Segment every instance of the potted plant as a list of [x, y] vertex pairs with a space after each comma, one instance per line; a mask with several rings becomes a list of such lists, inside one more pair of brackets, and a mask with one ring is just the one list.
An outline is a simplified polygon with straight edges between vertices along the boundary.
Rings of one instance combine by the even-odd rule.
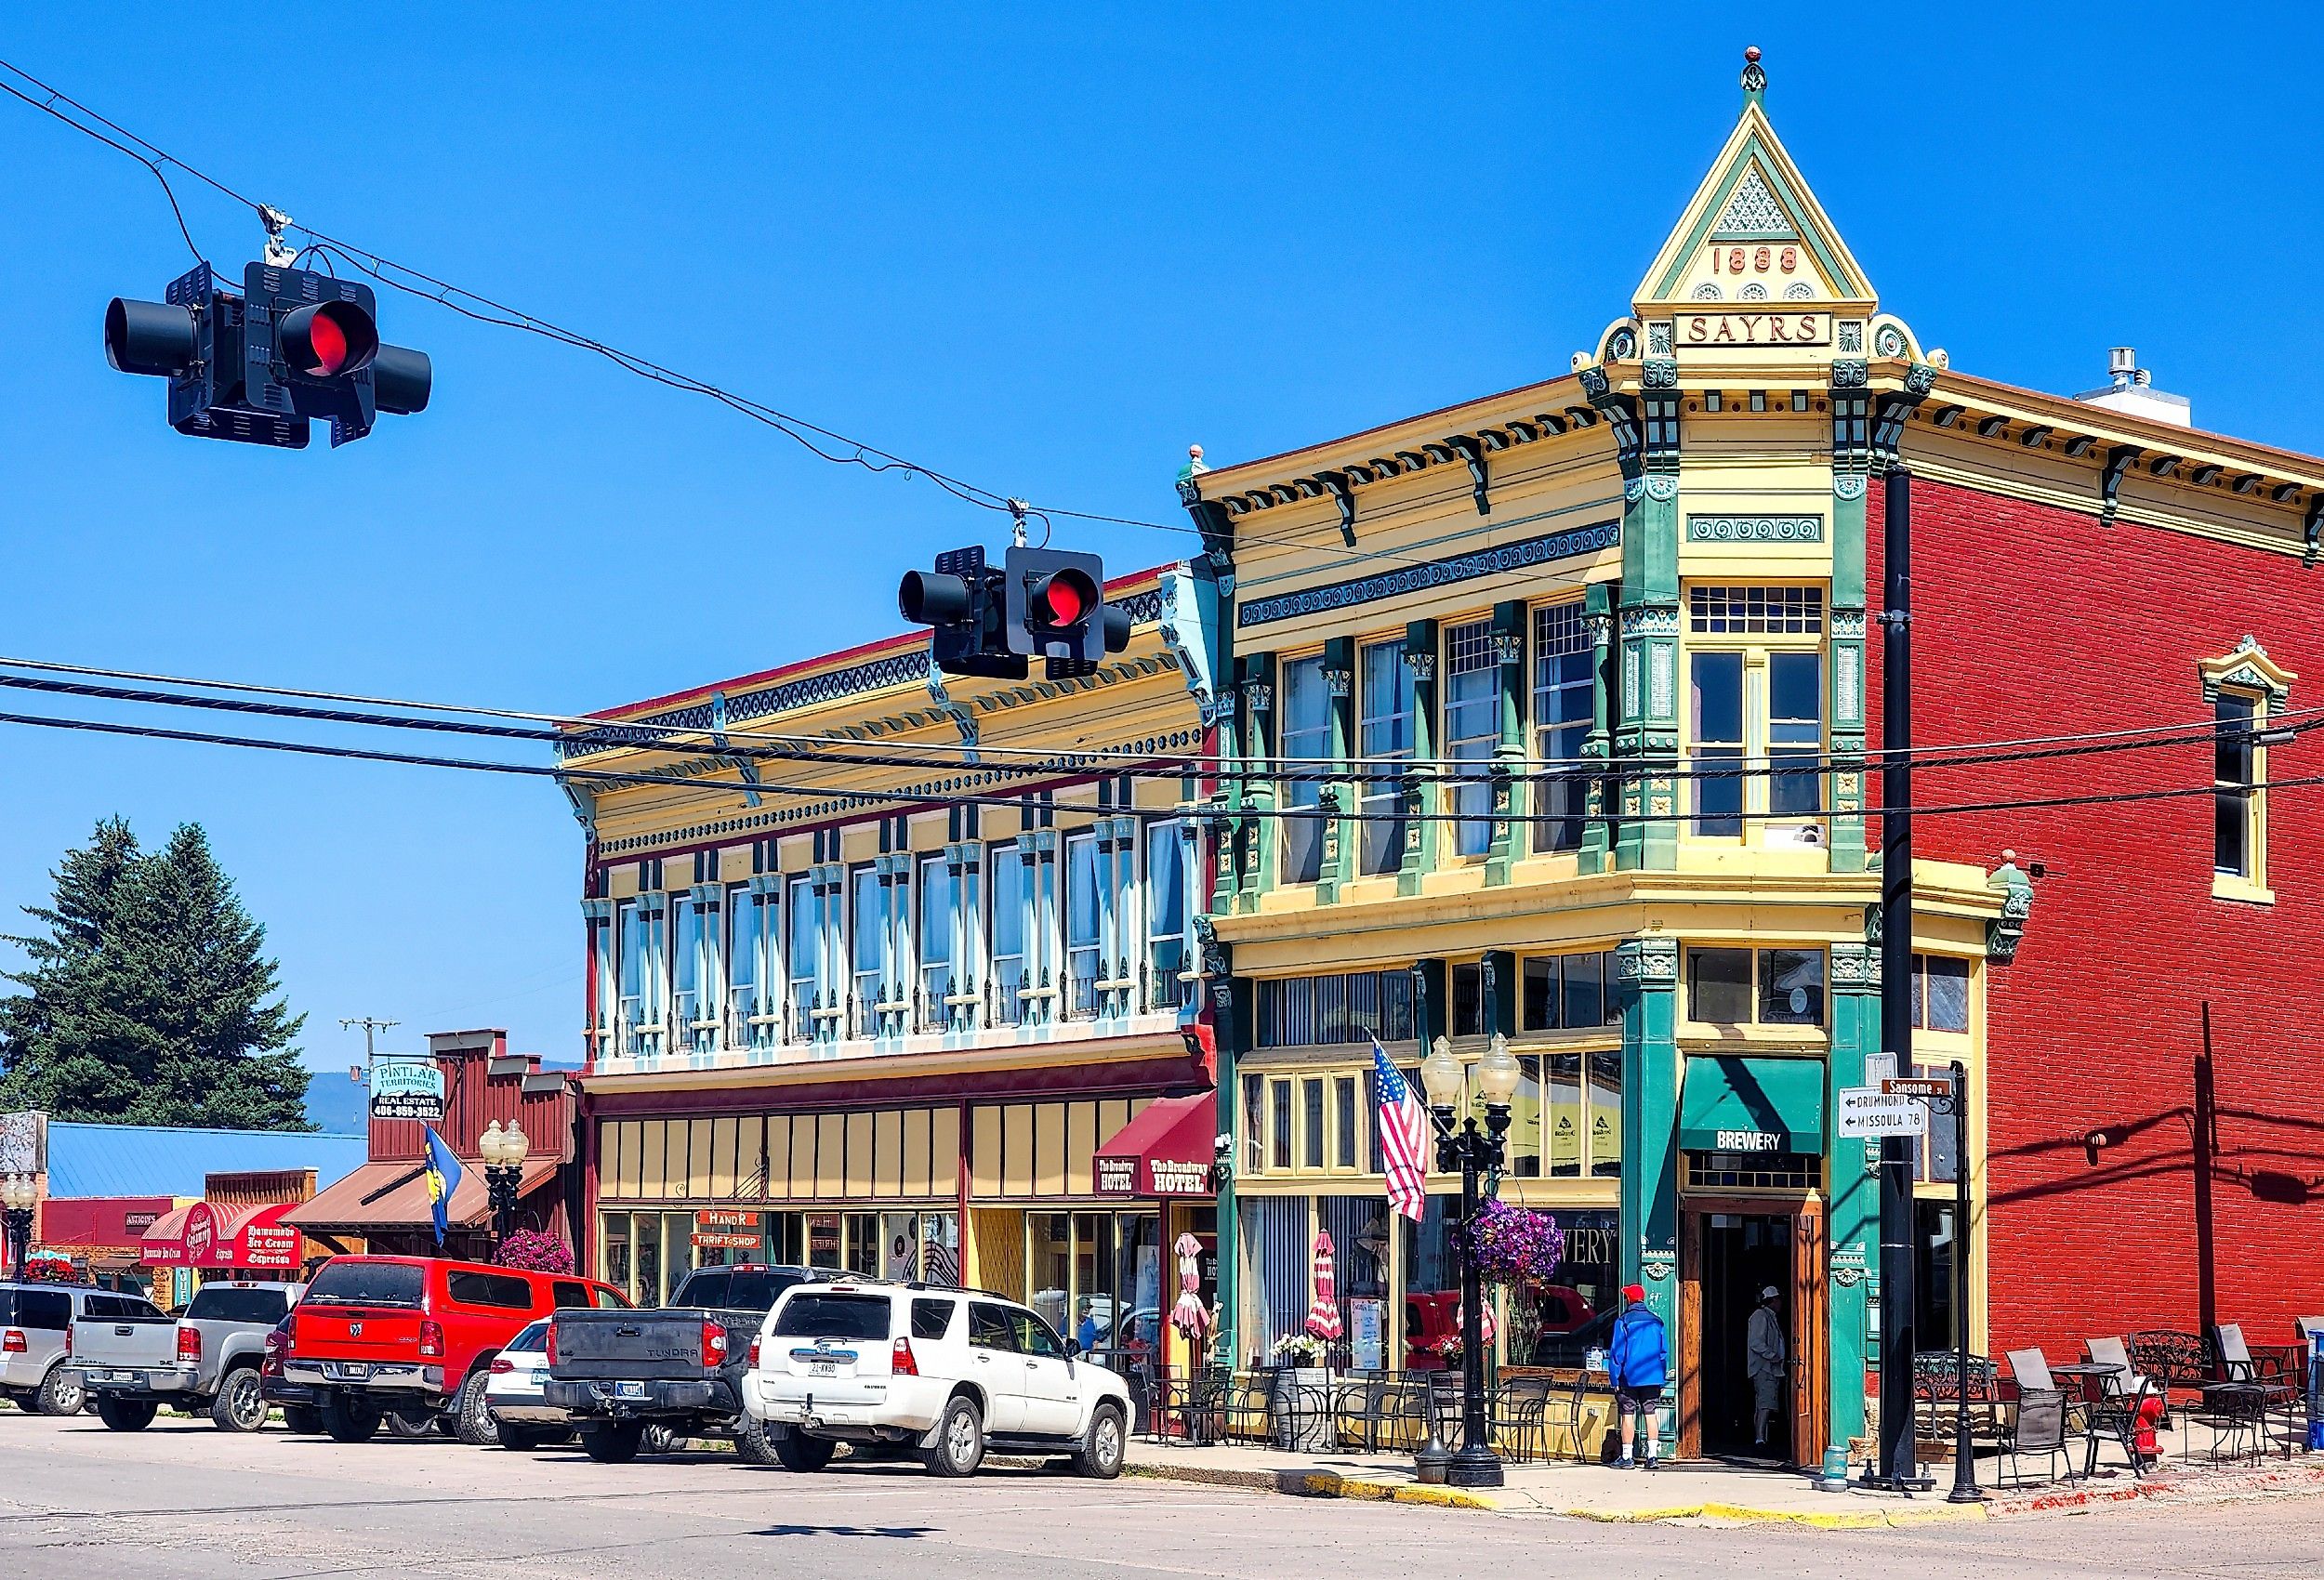
[[1269, 1352], [1278, 1368], [1273, 1383], [1272, 1414], [1275, 1447], [1291, 1451], [1322, 1452], [1333, 1445], [1326, 1343], [1315, 1336], [1300, 1330], [1278, 1336]]

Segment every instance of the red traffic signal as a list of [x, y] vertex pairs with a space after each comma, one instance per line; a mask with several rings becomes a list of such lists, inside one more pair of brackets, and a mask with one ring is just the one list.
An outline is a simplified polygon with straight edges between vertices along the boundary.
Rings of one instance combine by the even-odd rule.
[[293, 310], [278, 319], [276, 329], [277, 351], [292, 372], [311, 378], [334, 378], [368, 367], [379, 350], [378, 333], [370, 314], [353, 301], [335, 300], [317, 303]]
[[1048, 625], [1061, 630], [1077, 625], [1102, 602], [1103, 594], [1095, 579], [1078, 568], [1067, 567], [1029, 579], [1026, 590], [1026, 612], [1029, 624]]

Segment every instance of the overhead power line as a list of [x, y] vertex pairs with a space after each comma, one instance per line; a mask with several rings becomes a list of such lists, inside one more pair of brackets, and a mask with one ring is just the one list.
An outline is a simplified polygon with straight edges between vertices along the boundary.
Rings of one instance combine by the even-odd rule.
[[[200, 694], [0, 673], [0, 688], [140, 705], [169, 706], [346, 726], [546, 744], [566, 743], [572, 735], [546, 726], [315, 706], [291, 702]], [[1663, 779], [1695, 782], [1758, 778], [1790, 778], [1865, 768], [1864, 758], [1826, 754], [1726, 760], [1715, 765], [1627, 758], [1525, 759], [1501, 775], [1519, 783], [1591, 781], [1615, 783]], [[857, 747], [817, 749], [716, 742], [665, 749], [695, 757], [931, 771], [990, 771], [990, 765], [961, 760], [936, 761]], [[1229, 783], [1327, 783], [1389, 781], [1404, 770], [1403, 758], [1294, 769], [1268, 767], [1209, 768], [1196, 758], [1184, 767], [1153, 763], [1105, 765], [1114, 777], [1182, 778], [1191, 771]], [[2187, 725], [2178, 733], [1975, 752], [1921, 764], [1937, 770], [2018, 763], [2208, 744], [2216, 739], [2215, 724]], [[1028, 777], [1084, 772], [1094, 767], [1068, 749], [1005, 770]], [[2291, 733], [2316, 727], [2320, 708], [2269, 718], [2268, 729]], [[1492, 774], [1490, 759], [1466, 758], [1443, 782], [1478, 783]], [[669, 783], [667, 775], [647, 775], [655, 782]]]
[[[686, 792], [777, 795], [846, 803], [911, 806], [965, 804], [1022, 810], [1024, 797], [948, 793], [940, 797], [887, 790], [838, 789], [738, 780], [675, 779], [663, 775], [454, 757], [50, 716], [0, 713], [0, 724], [231, 747], [339, 759], [597, 783], [648, 784]], [[1836, 809], [1827, 807], [1781, 812], [1673, 812], [1611, 815], [1594, 821], [1636, 824], [1712, 822], [1798, 823], [1900, 810], [1917, 817], [2126, 804], [2217, 795], [2214, 783], [2197, 785], [2057, 796], [2038, 796], [1914, 805], [1903, 808]], [[1218, 810], [1221, 819], [1283, 822], [1419, 823], [1479, 823], [1493, 821], [1488, 814], [1457, 811], [1406, 813], [1280, 807]], [[1065, 804], [1056, 810], [1090, 811], [1155, 822], [1214, 815], [1203, 808], [1152, 809]], [[2268, 781], [2250, 787], [2256, 792], [2324, 786], [2324, 774]], [[1565, 814], [1531, 814], [1515, 822], [1566, 821]]]

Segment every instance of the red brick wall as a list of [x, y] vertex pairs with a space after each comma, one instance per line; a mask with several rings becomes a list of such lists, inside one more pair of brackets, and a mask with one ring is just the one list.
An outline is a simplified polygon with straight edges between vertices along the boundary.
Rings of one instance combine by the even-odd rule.
[[[2218, 1316], [2261, 1344], [2292, 1340], [2292, 1317], [2324, 1312], [2324, 793], [2291, 789], [2271, 797], [2268, 907], [2212, 897], [2212, 808], [2207, 796], [2093, 807], [1993, 811], [1915, 820], [1919, 854], [1992, 866], [2006, 847], [2047, 865], [2017, 963], [1988, 971], [1991, 1349], [2042, 1343], [2053, 1360], [2078, 1357], [2081, 1339], [2146, 1327], [2196, 1327], [2198, 1252], [2188, 1113], [2205, 1000], [2211, 1007], [2220, 1118], [2214, 1231]], [[2298, 673], [2289, 707], [2324, 705], [2324, 570], [2281, 556], [1919, 480], [1913, 483], [1915, 740], [1924, 745], [2194, 722], [2208, 717], [2196, 663], [2228, 652], [2248, 631], [2278, 664]], [[1915, 804], [2210, 784], [2211, 746], [2203, 740], [2159, 749], [1917, 773]], [[2324, 773], [2324, 736], [2272, 754], [2275, 777]], [[1872, 489], [1870, 602], [1881, 601], [1881, 494]], [[2091, 1162], [2081, 1139], [2093, 1128], [2129, 1126], [2134, 1133]], [[1868, 639], [1878, 677], [1878, 626]]]

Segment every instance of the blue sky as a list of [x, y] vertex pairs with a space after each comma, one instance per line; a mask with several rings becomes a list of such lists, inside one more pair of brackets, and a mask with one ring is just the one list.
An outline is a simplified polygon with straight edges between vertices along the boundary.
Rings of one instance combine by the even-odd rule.
[[[48, 7], [14, 18], [0, 52], [214, 175], [327, 231], [1001, 491], [1077, 509], [1179, 521], [1169, 481], [1192, 441], [1217, 461], [1268, 453], [1559, 373], [1624, 303], [1734, 120], [1742, 46], [1764, 46], [1771, 116], [1884, 299], [1964, 371], [2069, 393], [2102, 383], [2107, 345], [2129, 342], [2205, 426], [2310, 451], [2324, 449], [2324, 385], [2291, 371], [2317, 361], [2317, 144], [2313, 12], [2211, 6], [2199, 31], [2168, 8], [1857, 17], [1835, 29], [1829, 7], [1414, 9], [1349, 5], [1260, 17], [1253, 7], [308, 7], [272, 33], [183, 7]], [[390, 299], [385, 334], [435, 357], [435, 404], [345, 450], [282, 454], [179, 439], [164, 426], [162, 385], [106, 369], [98, 331], [109, 296], [153, 296], [191, 261], [151, 175], [13, 101], [0, 101], [0, 545], [9, 574], [0, 653], [403, 696], [580, 711], [746, 672], [886, 633], [899, 571], [999, 529], [925, 484], [823, 465], [762, 428], [549, 344]], [[318, 1068], [361, 1051], [339, 1015], [397, 1018], [397, 1047], [429, 1029], [502, 1023], [521, 1047], [573, 1056], [579, 1023], [578, 827], [548, 783], [0, 729], [0, 913], [42, 896], [56, 855], [115, 810], [155, 841], [177, 821], [202, 821], [270, 933]], [[223, 198], [179, 182], [197, 241], [230, 273], [257, 251], [257, 225]], [[1182, 536], [1114, 527], [1076, 534], [1120, 569], [1178, 558]]]

